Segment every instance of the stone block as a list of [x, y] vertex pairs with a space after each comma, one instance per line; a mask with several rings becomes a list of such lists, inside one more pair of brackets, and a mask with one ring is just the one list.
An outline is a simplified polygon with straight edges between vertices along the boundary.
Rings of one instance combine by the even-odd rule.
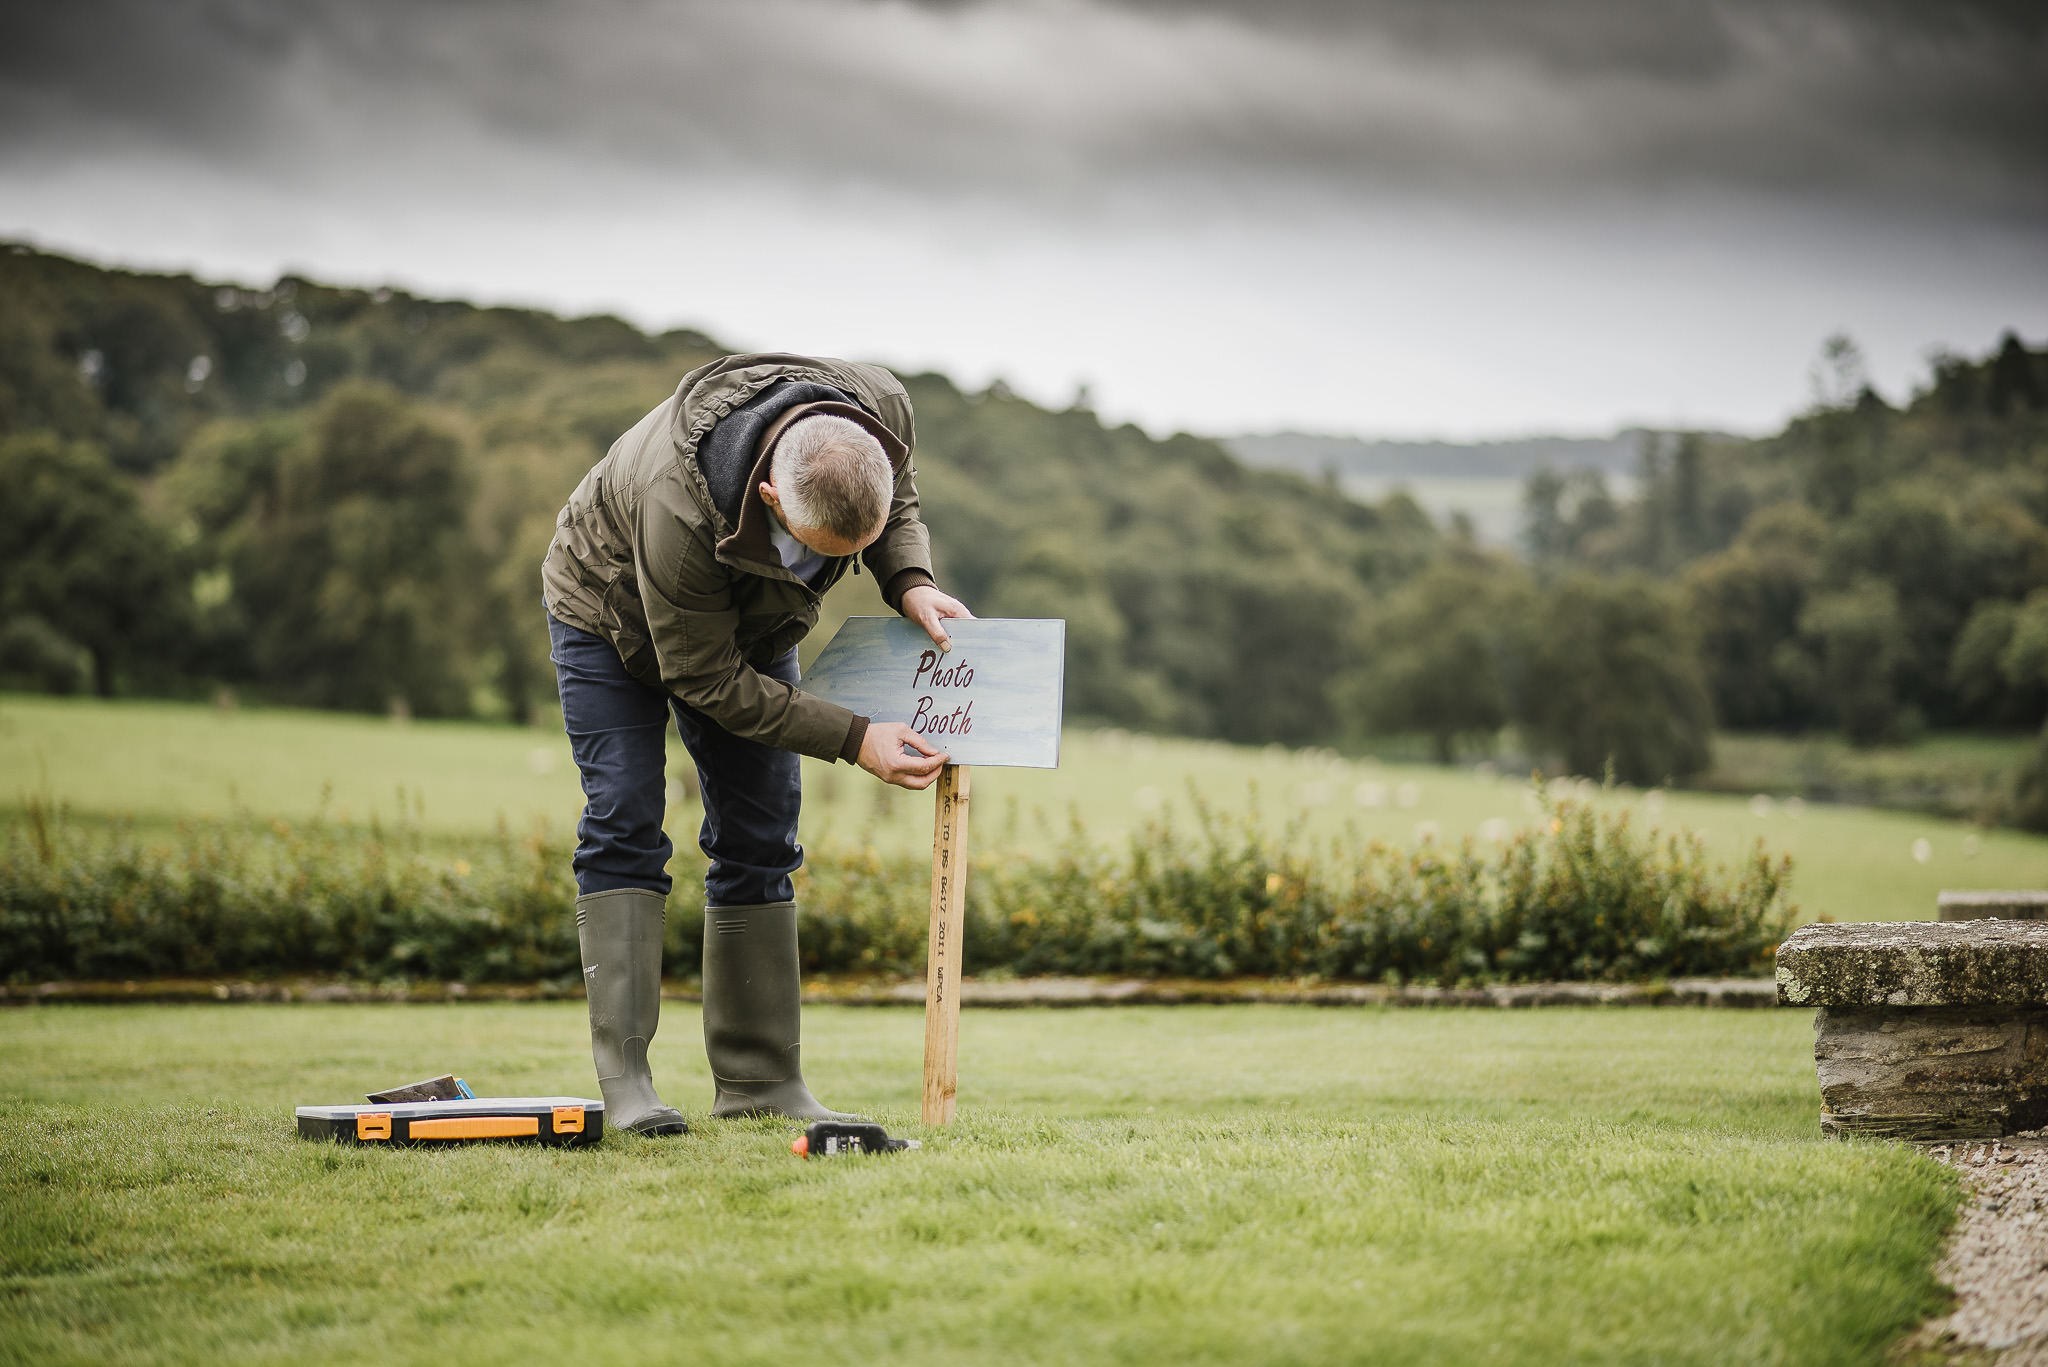
[[1781, 1005], [1875, 1007], [1981, 1006], [2048, 1007], [2048, 922], [1978, 920], [1962, 922], [1815, 924], [1800, 928], [1778, 948], [1776, 974]]
[[2031, 920], [2048, 920], [2048, 890], [1984, 890], [1958, 891], [1944, 890], [1937, 895], [1938, 919], [1944, 922], [1956, 922], [1986, 919]]
[[1815, 1006], [1815, 1060], [1823, 1100], [1823, 1131], [1835, 1134], [1861, 1133], [1920, 1140], [1991, 1138], [2048, 1125], [2048, 922], [1985, 920], [1807, 926], [1787, 938], [1778, 951], [1777, 981], [1780, 1004]]
[[1815, 1015], [1815, 1058], [1823, 1103], [1822, 1130], [1832, 1134], [1861, 1133], [1913, 1139], [1987, 1139], [2048, 1125], [2048, 1008], [1981, 1007], [1857, 1008], [1821, 1007]]

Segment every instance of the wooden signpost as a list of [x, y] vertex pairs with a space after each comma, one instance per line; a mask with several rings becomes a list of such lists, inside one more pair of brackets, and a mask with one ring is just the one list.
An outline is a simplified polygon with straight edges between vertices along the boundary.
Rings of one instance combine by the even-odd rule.
[[970, 805], [970, 771], [965, 765], [945, 764], [936, 783], [935, 826], [928, 954], [922, 1118], [927, 1125], [946, 1125], [953, 1117], [957, 1084], [958, 1035]]
[[1064, 623], [1056, 619], [978, 619], [947, 622], [953, 649], [941, 653], [919, 626], [902, 618], [851, 618], [815, 660], [801, 687], [879, 722], [902, 721], [950, 756], [937, 781], [930, 909], [922, 1118], [927, 1125], [946, 1125], [954, 1114], [970, 816], [970, 765], [1057, 767], [1063, 685]]

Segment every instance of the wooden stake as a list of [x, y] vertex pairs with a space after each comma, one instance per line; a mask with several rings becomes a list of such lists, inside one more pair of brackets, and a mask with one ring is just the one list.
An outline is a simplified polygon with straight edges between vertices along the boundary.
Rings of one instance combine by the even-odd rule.
[[970, 782], [968, 766], [944, 765], [936, 787], [934, 854], [930, 915], [922, 1121], [929, 1126], [945, 1125], [952, 1119], [955, 1107], [962, 953], [968, 856]]

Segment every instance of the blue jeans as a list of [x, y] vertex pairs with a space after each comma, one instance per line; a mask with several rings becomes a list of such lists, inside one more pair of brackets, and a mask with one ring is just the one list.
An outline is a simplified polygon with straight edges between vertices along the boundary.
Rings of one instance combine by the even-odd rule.
[[[549, 617], [549, 626], [564, 721], [587, 799], [573, 865], [580, 895], [631, 887], [668, 893], [672, 882], [666, 870], [673, 848], [662, 827], [666, 795], [665, 732], [670, 714], [697, 770], [705, 813], [698, 843], [710, 861], [705, 885], [710, 906], [740, 906], [789, 901], [795, 896], [791, 876], [803, 861], [797, 834], [801, 795], [800, 756], [737, 737], [679, 699], [632, 678], [614, 648], [602, 639]], [[788, 684], [800, 679], [795, 649], [761, 671]]]

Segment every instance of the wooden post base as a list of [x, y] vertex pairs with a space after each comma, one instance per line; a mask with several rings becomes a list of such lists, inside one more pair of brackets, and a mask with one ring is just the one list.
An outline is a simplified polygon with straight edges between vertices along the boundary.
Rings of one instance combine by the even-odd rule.
[[925, 1125], [946, 1125], [954, 1116], [956, 1090], [961, 971], [968, 850], [970, 781], [968, 766], [946, 765], [936, 783], [935, 826], [928, 960], [922, 1118]]

